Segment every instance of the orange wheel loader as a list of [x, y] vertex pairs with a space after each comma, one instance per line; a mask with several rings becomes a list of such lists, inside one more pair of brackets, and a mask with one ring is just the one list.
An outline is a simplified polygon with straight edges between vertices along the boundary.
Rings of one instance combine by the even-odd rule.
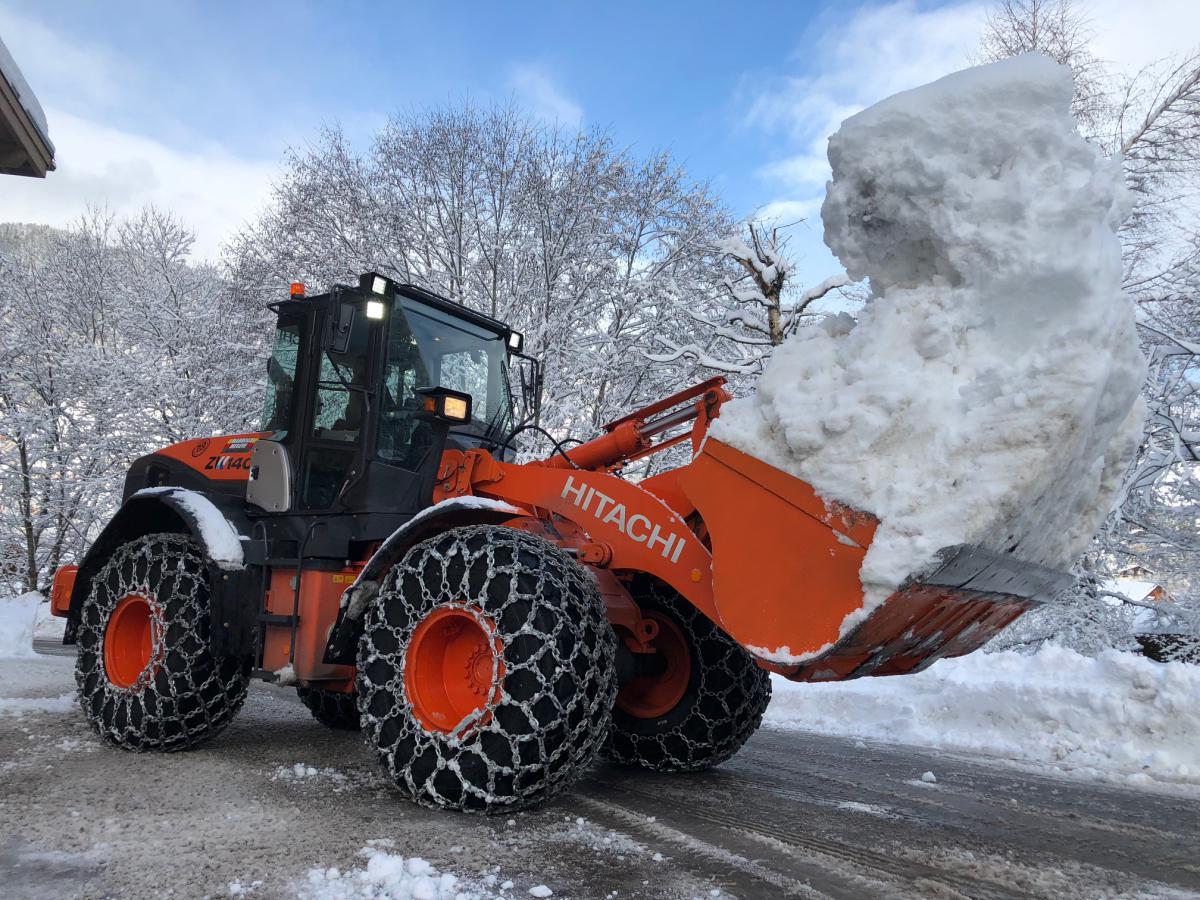
[[[706, 429], [729, 396], [716, 377], [609, 423], [600, 436], [533, 462], [515, 463], [515, 441], [538, 427], [540, 365], [522, 352], [522, 336], [504, 324], [417, 287], [368, 272], [354, 285], [307, 297], [301, 284], [272, 308], [278, 317], [259, 432], [188, 440], [138, 459], [128, 470], [122, 506], [79, 563], [56, 572], [51, 605], [67, 622], [65, 642], [77, 644], [76, 682], [82, 711], [105, 741], [128, 749], [182, 750], [216, 735], [240, 709], [251, 677], [294, 686], [315, 717], [328, 726], [361, 730], [396, 786], [417, 803], [472, 812], [505, 812], [542, 801], [568, 785], [598, 752], [617, 762], [677, 773], [709, 768], [733, 756], [758, 726], [770, 696], [769, 672], [802, 682], [915, 672], [941, 657], [967, 653], [1063, 584], [1064, 575], [974, 548], [946, 547], [940, 569], [908, 582], [844, 635], [842, 621], [865, 604], [858, 571], [877, 524], [869, 513], [827, 502], [802, 481], [711, 438]], [[688, 442], [692, 461], [637, 482], [621, 477], [627, 464]]]

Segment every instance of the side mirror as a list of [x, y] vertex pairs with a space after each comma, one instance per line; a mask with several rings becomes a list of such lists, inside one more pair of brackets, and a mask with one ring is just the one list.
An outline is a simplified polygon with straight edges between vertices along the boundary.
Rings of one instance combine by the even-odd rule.
[[322, 348], [328, 352], [339, 353], [345, 353], [349, 346], [355, 318], [357, 311], [355, 304], [345, 301], [341, 301], [334, 307], [327, 322], [322, 341]]
[[419, 389], [417, 393], [422, 397], [422, 416], [431, 419], [453, 425], [463, 425], [471, 422], [472, 408], [472, 398], [470, 394], [441, 387]]
[[515, 368], [519, 389], [519, 397], [520, 405], [514, 420], [520, 424], [539, 424], [541, 399], [543, 384], [541, 366], [538, 360], [529, 356], [514, 353], [510, 355], [516, 360]]

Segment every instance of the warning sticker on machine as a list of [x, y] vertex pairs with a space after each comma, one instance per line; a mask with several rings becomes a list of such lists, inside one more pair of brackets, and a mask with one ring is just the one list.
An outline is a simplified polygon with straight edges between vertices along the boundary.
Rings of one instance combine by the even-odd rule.
[[253, 446], [259, 439], [258, 437], [237, 437], [228, 441], [222, 451], [222, 454], [241, 454], [249, 452]]

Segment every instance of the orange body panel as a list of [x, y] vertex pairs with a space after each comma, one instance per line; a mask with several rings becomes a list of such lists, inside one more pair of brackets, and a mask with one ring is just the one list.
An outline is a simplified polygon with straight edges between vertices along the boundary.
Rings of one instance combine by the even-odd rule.
[[251, 451], [258, 440], [268, 437], [268, 432], [242, 434], [201, 438], [181, 442], [157, 451], [159, 455], [166, 456], [195, 470], [205, 478], [220, 481], [248, 481]]
[[58, 568], [55, 573], [52, 585], [50, 610], [52, 615], [58, 617], [68, 617], [70, 602], [79, 567], [74, 565], [66, 565]]
[[836, 641], [842, 620], [864, 602], [858, 572], [877, 525], [873, 518], [823, 501], [808, 484], [763, 462], [710, 438], [698, 458], [677, 473], [679, 484], [695, 504], [708, 529], [713, 549], [713, 589], [719, 625], [744, 646], [774, 650], [786, 647], [790, 654], [810, 653]]
[[642, 488], [608, 473], [497, 462], [483, 450], [472, 450], [457, 456], [445, 456], [434, 500], [470, 494], [506, 501], [533, 511], [541, 519], [553, 514], [579, 526], [590, 539], [591, 544], [580, 549], [581, 560], [614, 570], [649, 573], [670, 585], [712, 619], [718, 618], [712, 596], [712, 557], [681, 516]]
[[[566, 463], [514, 465], [498, 462], [482, 450], [445, 454], [435, 490], [434, 501], [471, 494], [507, 501], [530, 513], [515, 526], [539, 529], [549, 539], [572, 549], [623, 594], [625, 589], [606, 569], [621, 575], [648, 573], [667, 583], [760, 660], [760, 665], [796, 680], [830, 680], [916, 671], [940, 657], [973, 651], [1029, 607], [1030, 599], [1003, 593], [1004, 587], [979, 589], [914, 583], [899, 590], [845, 636], [839, 636], [843, 621], [865, 603], [858, 571], [879, 523], [873, 516], [823, 499], [806, 482], [709, 437], [691, 463], [634, 485], [607, 472], [566, 468]], [[656, 627], [633, 607], [606, 599], [614, 624], [636, 634], [635, 649], [650, 649]], [[620, 462], [607, 455], [623, 429], [617, 426], [573, 458], [577, 463], [587, 459], [603, 470], [619, 468]], [[705, 407], [697, 412], [707, 422], [717, 410]], [[807, 657], [803, 663], [778, 660], [784, 657]]]
[[[299, 621], [296, 630], [294, 658], [289, 659], [292, 629], [291, 623], [267, 624], [263, 652], [263, 669], [274, 673], [291, 663], [298, 679], [303, 683], [320, 682], [320, 687], [334, 689], [352, 689], [355, 671], [353, 666], [322, 663], [329, 632], [337, 617], [341, 595], [353, 581], [362, 567], [355, 566], [339, 571], [305, 570], [301, 577], [299, 611]], [[265, 604], [266, 612], [273, 615], [291, 616], [296, 606], [294, 585], [295, 569], [273, 569]]]

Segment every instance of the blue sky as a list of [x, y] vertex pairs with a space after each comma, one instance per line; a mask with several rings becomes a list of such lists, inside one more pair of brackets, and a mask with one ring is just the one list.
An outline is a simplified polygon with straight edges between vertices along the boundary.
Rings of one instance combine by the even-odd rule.
[[[482, 102], [511, 96], [543, 119], [607, 127], [618, 143], [638, 154], [669, 147], [695, 178], [709, 180], [739, 215], [762, 209], [787, 221], [808, 217], [792, 239], [802, 278], [820, 280], [837, 266], [820, 242], [819, 207], [825, 178], [824, 141], [844, 117], [890, 93], [931, 80], [967, 64], [988, 6], [983, 2], [818, 3], [761, 1], [743, 8], [727, 2], [632, 3], [336, 3], [35, 2], [0, 0], [0, 33], [46, 109], [61, 168], [44, 182], [8, 179], [0, 186], [0, 219], [64, 224], [94, 203], [124, 214], [149, 201], [173, 209], [197, 231], [199, 255], [216, 257], [221, 240], [255, 213], [288, 145], [301, 145], [320, 125], [338, 123], [361, 146], [390, 112], [470, 96]], [[1174, 0], [1129, 5], [1115, 0], [1083, 3], [1093, 17], [1102, 54], [1121, 66], [1147, 60], [1200, 31], [1199, 4]]]

